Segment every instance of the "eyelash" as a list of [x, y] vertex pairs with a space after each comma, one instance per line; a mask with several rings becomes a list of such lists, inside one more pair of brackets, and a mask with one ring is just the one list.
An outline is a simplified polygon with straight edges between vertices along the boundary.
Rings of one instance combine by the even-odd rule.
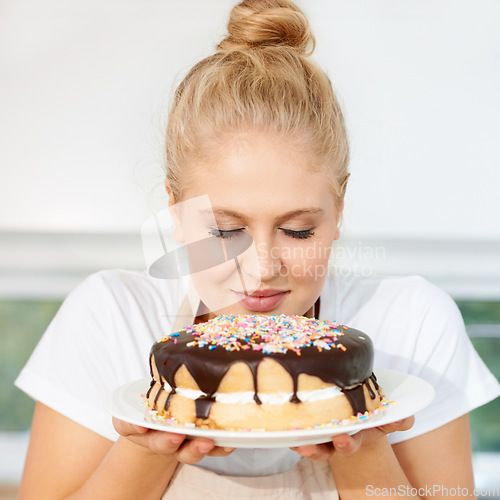
[[307, 239], [311, 237], [315, 234], [313, 231], [314, 227], [309, 229], [297, 231], [281, 228], [280, 228], [284, 233], [286, 235], [292, 238], [302, 240]]
[[210, 228], [209, 233], [209, 234], [218, 238], [227, 239], [229, 239], [236, 235], [244, 230], [244, 228], [240, 228], [231, 230], [223, 230], [216, 228]]
[[[314, 227], [309, 229], [297, 231], [288, 229], [280, 228], [286, 236], [290, 237], [294, 239], [304, 240], [310, 238], [315, 234], [313, 231]], [[244, 228], [240, 228], [231, 230], [223, 230], [216, 228], [212, 228], [209, 230], [209, 234], [216, 237], [224, 239], [229, 239], [236, 235], [244, 230]]]

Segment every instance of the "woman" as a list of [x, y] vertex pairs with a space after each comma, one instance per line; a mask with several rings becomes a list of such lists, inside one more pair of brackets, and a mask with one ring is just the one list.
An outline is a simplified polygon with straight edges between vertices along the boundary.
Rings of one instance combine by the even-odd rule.
[[[127, 271], [107, 271], [91, 276], [68, 297], [16, 383], [37, 400], [20, 498], [199, 498], [333, 498], [352, 499], [375, 495], [446, 496], [446, 488], [474, 488], [467, 412], [499, 395], [498, 385], [469, 344], [458, 310], [448, 296], [420, 278], [372, 279], [328, 276], [325, 272], [341, 218], [348, 177], [348, 146], [342, 114], [327, 77], [308, 57], [315, 44], [303, 13], [288, 0], [246, 0], [234, 8], [228, 26], [229, 36], [220, 43], [216, 53], [197, 64], [178, 87], [170, 114], [167, 132], [167, 174], [165, 184], [177, 222], [176, 238], [188, 244], [209, 235], [228, 241], [251, 235], [254, 252], [245, 252], [238, 258], [192, 277], [201, 300], [196, 323], [220, 313], [317, 315], [362, 329], [372, 337], [376, 350], [376, 365], [422, 376], [434, 385], [438, 397], [433, 405], [413, 418], [379, 428], [335, 437], [332, 443], [273, 450], [235, 450], [216, 447], [209, 439], [184, 440], [184, 436], [135, 426], [116, 419], [112, 421], [101, 408], [113, 387], [148, 375], [147, 359], [150, 345], [184, 319], [173, 282]], [[194, 205], [208, 195], [209, 210], [188, 210]]]

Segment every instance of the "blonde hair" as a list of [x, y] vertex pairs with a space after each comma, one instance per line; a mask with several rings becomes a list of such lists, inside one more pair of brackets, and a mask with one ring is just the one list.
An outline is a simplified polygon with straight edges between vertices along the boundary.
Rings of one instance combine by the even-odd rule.
[[288, 0], [244, 0], [232, 9], [228, 25], [228, 35], [217, 47], [216, 53], [204, 59], [194, 66], [177, 88], [168, 118], [166, 142], [167, 177], [175, 199], [179, 200], [188, 177], [187, 165], [208, 157], [225, 133], [253, 129], [285, 134], [304, 147], [315, 158], [311, 168], [327, 167], [333, 192], [338, 202], [343, 203], [348, 177], [349, 148], [343, 115], [327, 76], [308, 56], [314, 51], [315, 43], [307, 18], [297, 6]]

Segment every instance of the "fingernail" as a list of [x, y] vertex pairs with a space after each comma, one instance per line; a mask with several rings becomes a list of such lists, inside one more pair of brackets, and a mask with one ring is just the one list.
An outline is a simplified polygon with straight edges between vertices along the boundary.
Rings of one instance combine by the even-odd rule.
[[344, 442], [340, 442], [333, 445], [338, 449], [347, 449], [349, 445], [348, 443]]
[[200, 443], [198, 446], [198, 451], [201, 453], [206, 453], [212, 449], [212, 445], [209, 443]]
[[170, 440], [173, 445], [177, 445], [183, 442], [184, 438], [183, 436], [174, 436], [176, 437], [172, 437]]
[[307, 447], [306, 448], [300, 451], [300, 455], [305, 457], [309, 457], [313, 455], [315, 450], [313, 449], [315, 448]]
[[234, 451], [235, 449], [236, 448], [227, 447], [222, 448], [224, 449], [224, 451], [228, 453]]

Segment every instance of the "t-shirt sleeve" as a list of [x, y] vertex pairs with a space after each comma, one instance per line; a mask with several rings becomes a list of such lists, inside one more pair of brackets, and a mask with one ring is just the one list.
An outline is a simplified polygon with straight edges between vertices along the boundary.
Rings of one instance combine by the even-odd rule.
[[488, 369], [471, 344], [460, 312], [454, 301], [442, 290], [423, 279], [419, 279], [410, 302], [410, 312], [408, 316], [413, 318], [413, 334], [407, 339], [412, 352], [407, 369], [408, 373], [415, 375], [429, 382], [435, 390], [436, 396], [433, 402], [426, 408], [416, 414], [416, 420], [412, 429], [404, 432], [397, 432], [390, 435], [390, 442], [395, 443], [412, 438], [437, 428], [500, 396], [500, 384]]
[[101, 277], [98, 273], [89, 277], [72, 292], [68, 295], [14, 384], [34, 399], [48, 406], [67, 417], [109, 439], [116, 440], [117, 434], [112, 425], [111, 418], [103, 409], [105, 400], [111, 389], [117, 385], [116, 377], [108, 357], [111, 307], [114, 307], [109, 291], [105, 286]]

